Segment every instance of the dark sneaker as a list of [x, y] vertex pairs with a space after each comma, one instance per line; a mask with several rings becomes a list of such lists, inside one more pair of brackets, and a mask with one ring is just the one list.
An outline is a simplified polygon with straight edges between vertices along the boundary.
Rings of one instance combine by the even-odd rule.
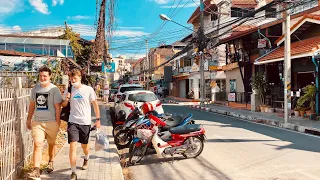
[[27, 180], [41, 180], [40, 175], [40, 170], [38, 169], [34, 169], [33, 171], [27, 174]]
[[88, 162], [89, 160], [84, 159], [83, 166], [82, 165], [82, 170], [86, 170], [88, 167]]
[[76, 173], [72, 172], [71, 177], [70, 179], [73, 180], [77, 180], [77, 176]]
[[54, 162], [50, 161], [47, 166], [47, 173], [51, 173], [54, 169], [53, 163]]

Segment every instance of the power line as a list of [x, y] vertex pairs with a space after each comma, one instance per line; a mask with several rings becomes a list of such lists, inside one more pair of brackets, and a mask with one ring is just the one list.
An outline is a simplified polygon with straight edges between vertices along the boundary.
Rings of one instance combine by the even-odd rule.
[[[163, 63], [158, 66], [153, 68], [150, 68], [147, 70], [144, 71], [150, 71], [158, 68], [163, 66], [173, 60], [174, 60], [174, 58], [178, 56], [179, 53], [177, 53], [169, 60]], [[297, 6], [306, 4], [312, 1], [312, 0], [307, 1], [309, 2], [303, 2], [305, 3], [300, 2], [290, 7], [283, 10], [281, 10], [275, 13], [281, 13], [290, 9], [297, 7]], [[234, 30], [233, 29], [246, 22], [247, 21], [242, 21], [234, 27], [233, 27], [225, 32], [214, 37], [215, 38], [216, 38], [220, 37], [224, 35], [230, 31]], [[274, 3], [268, 3], [270, 4], [265, 5], [264, 7], [260, 8], [257, 10], [253, 12], [255, 14], [263, 10], [267, 7], [268, 7], [272, 4], [274, 5]], [[185, 49], [192, 48], [192, 42], [190, 44], [189, 43]], [[252, 18], [252, 19], [256, 19], [261, 18], [266, 16], [267, 15], [263, 15], [261, 16], [256, 18]], [[247, 19], [247, 17], [244, 17], [237, 21], [239, 21]], [[280, 3], [284, 1], [285, 0], [280, 1], [276, 3]], [[139, 75], [140, 74], [136, 74], [132, 76]]]
[[176, 0], [174, 0], [168, 12], [168, 16], [169, 15]]

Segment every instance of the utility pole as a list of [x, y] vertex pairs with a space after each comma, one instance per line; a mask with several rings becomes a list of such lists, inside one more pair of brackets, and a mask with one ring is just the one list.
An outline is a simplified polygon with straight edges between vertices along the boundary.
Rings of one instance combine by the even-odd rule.
[[146, 75], [147, 79], [146, 84], [147, 82], [146, 90], [149, 90], [150, 77], [149, 79], [150, 71], [149, 73], [150, 69], [150, 66], [148, 54], [148, 40], [146, 40], [146, 61], [147, 67], [146, 65], [147, 73]]
[[204, 105], [205, 95], [205, 87], [204, 70], [204, 60], [205, 62], [204, 55], [205, 44], [204, 19], [204, 4], [203, 0], [200, 0], [200, 21], [199, 38], [199, 52], [201, 57], [200, 62], [200, 105], [202, 106]]
[[[284, 74], [285, 78], [284, 89], [284, 113], [285, 124], [289, 122], [288, 121], [291, 116], [291, 41], [290, 22], [290, 14], [287, 9], [285, 12], [285, 33], [284, 31], [285, 37], [285, 45], [284, 64]], [[287, 3], [284, 7], [284, 8], [289, 5]]]

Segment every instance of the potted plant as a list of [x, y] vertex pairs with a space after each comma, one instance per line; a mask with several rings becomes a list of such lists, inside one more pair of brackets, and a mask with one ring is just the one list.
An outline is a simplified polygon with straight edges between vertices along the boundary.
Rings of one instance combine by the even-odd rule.
[[307, 108], [306, 111], [306, 116], [308, 117], [312, 116], [310, 115], [313, 114], [312, 110], [309, 108]]
[[300, 108], [299, 112], [301, 117], [304, 117], [306, 110], [306, 108]]
[[257, 93], [260, 99], [261, 104], [260, 107], [261, 112], [266, 112], [265, 98], [267, 90], [267, 83], [265, 78], [265, 74], [260, 72], [258, 72], [254, 74], [250, 80], [251, 82], [252, 89], [253, 89], [255, 93]]
[[300, 112], [301, 107], [296, 107], [294, 110], [294, 115], [297, 117], [301, 116], [300, 115], [299, 110]]
[[297, 102], [298, 106], [304, 107], [302, 106], [308, 107], [304, 109], [307, 111], [307, 116], [311, 116], [310, 115], [315, 113], [315, 99], [316, 89], [315, 85], [311, 84], [312, 85], [308, 85], [302, 89], [304, 90], [303, 91], [304, 95], [299, 98]]
[[265, 112], [269, 113], [273, 113], [274, 112], [274, 108], [273, 108], [270, 106], [266, 106], [265, 108]]

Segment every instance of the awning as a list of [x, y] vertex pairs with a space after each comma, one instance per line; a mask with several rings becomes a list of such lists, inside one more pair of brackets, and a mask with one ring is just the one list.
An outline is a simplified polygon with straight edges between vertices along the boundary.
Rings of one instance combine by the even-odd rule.
[[[294, 59], [299, 58], [312, 56], [314, 51], [320, 48], [320, 36], [316, 36], [318, 37], [315, 37], [291, 43], [291, 59]], [[284, 46], [281, 47], [273, 51], [268, 54], [257, 59], [256, 60], [254, 64], [257, 65], [265, 64], [274, 62], [283, 61], [284, 59]]]
[[211, 78], [216, 79], [226, 79], [226, 73], [223, 71], [217, 71], [215, 76], [211, 75]]
[[0, 43], [18, 44], [26, 44], [31, 45], [29, 44], [40, 45], [62, 45], [67, 46], [70, 44], [70, 40], [61, 39], [43, 38], [25, 37], [12, 37], [0, 36]]

